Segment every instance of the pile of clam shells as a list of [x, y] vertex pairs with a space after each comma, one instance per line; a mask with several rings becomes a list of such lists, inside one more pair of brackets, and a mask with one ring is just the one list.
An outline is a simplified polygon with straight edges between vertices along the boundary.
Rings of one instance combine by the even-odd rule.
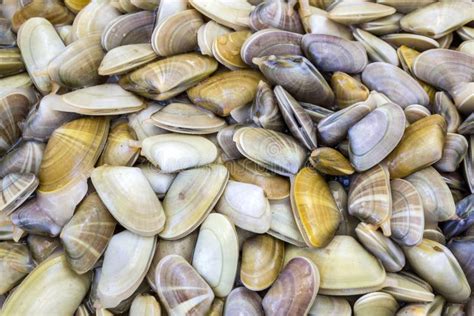
[[474, 152], [474, 2], [466, 0], [2, 0], [0, 14], [0, 316], [105, 315], [281, 315], [388, 316], [392, 315], [435, 316], [474, 315]]

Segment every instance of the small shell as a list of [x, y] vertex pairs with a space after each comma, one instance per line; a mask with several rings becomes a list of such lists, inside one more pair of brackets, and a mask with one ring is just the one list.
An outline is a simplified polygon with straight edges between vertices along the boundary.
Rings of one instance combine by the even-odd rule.
[[74, 20], [73, 24], [72, 35], [73, 40], [76, 40], [80, 38], [94, 34], [102, 34], [103, 31], [111, 21], [120, 16], [121, 14], [115, 7], [111, 5], [111, 1], [90, 1], [90, 3], [83, 8], [78, 14]]
[[250, 13], [249, 20], [250, 27], [255, 31], [271, 28], [283, 30], [296, 33], [303, 33], [303, 27], [301, 23], [300, 18], [295, 9], [293, 9], [292, 4], [280, 0], [276, 1], [263, 2], [256, 6], [254, 10]]
[[433, 301], [434, 297], [431, 286], [428, 283], [416, 276], [406, 272], [401, 272], [399, 273], [387, 273], [385, 282], [382, 291], [387, 293], [391, 295], [400, 301], [407, 302], [429, 302]]
[[[218, 37], [225, 34], [231, 33], [231, 30], [226, 27], [219, 24], [212, 20], [208, 22], [203, 24], [199, 29], [197, 35], [197, 42], [202, 55], [207, 55], [213, 57], [212, 47], [215, 40]], [[175, 0], [170, 0], [173, 1]]]
[[161, 316], [161, 308], [154, 296], [147, 294], [143, 294], [135, 297], [131, 305], [129, 313], [130, 316]]
[[461, 122], [461, 118], [459, 113], [449, 97], [445, 92], [440, 91], [436, 93], [435, 98], [435, 102], [433, 106], [433, 112], [442, 116], [446, 120], [447, 126], [447, 133], [455, 133], [459, 126]]
[[1, 196], [0, 205], [0, 210], [6, 213], [7, 215], [10, 214], [19, 207], [22, 203], [26, 201], [31, 194], [35, 191], [39, 183], [38, 178], [34, 174], [28, 173], [23, 174], [19, 173], [11, 173], [6, 176], [0, 180], [0, 192]]
[[236, 30], [240, 30], [248, 26], [248, 17], [252, 9], [252, 5], [245, 0], [234, 0], [231, 2], [224, 0], [190, 0], [189, 4], [204, 15], [218, 23]]
[[0, 242], [0, 270], [2, 277], [2, 282], [0, 286], [0, 296], [6, 293], [10, 290], [23, 279], [26, 275], [32, 271], [35, 265], [27, 246], [23, 244], [10, 242]]
[[363, 23], [380, 18], [394, 14], [396, 12], [395, 8], [376, 3], [368, 2], [340, 2], [335, 5], [329, 12], [329, 18], [334, 21], [340, 23], [349, 25], [352, 24], [358, 24]]
[[153, 50], [150, 44], [132, 44], [128, 45], [120, 46], [110, 50], [103, 58], [98, 69], [98, 73], [102, 76], [124, 74], [140, 66], [147, 64], [157, 58], [156, 54]]
[[262, 300], [259, 295], [255, 292], [251, 291], [244, 287], [239, 287], [234, 289], [233, 289], [226, 299], [225, 304], [224, 315], [231, 316], [235, 316], [243, 314], [255, 316], [264, 316], [264, 312], [261, 303]]
[[433, 165], [438, 171], [445, 172], [454, 172], [465, 158], [468, 150], [468, 143], [465, 137], [461, 135], [453, 133], [448, 133], [445, 139], [445, 143], [443, 149], [443, 153], [441, 159]]
[[291, 207], [291, 203], [289, 198], [284, 199], [275, 201], [270, 201], [270, 209], [272, 213], [272, 220], [271, 224], [270, 229], [267, 233], [272, 236], [293, 245], [305, 248], [306, 244], [301, 234], [295, 221]]
[[0, 51], [0, 77], [4, 77], [15, 74], [23, 72], [25, 68], [20, 54], [20, 50], [17, 48], [2, 48]]
[[428, 109], [424, 106], [418, 104], [414, 104], [406, 107], [404, 110], [405, 115], [407, 122], [411, 124], [421, 119], [431, 115], [431, 113], [429, 109]]
[[410, 47], [419, 51], [423, 51], [435, 48], [439, 48], [440, 44], [435, 40], [425, 36], [415, 34], [403, 33], [396, 33], [394, 34], [388, 34], [381, 37], [382, 39], [395, 47], [399, 47], [403, 45]]
[[397, 312], [402, 315], [405, 314], [412, 315], [410, 314], [429, 315], [442, 315], [442, 313], [446, 299], [438, 294], [431, 302], [427, 303], [414, 303], [406, 305]]
[[27, 243], [31, 253], [34, 259], [37, 263], [40, 263], [47, 259], [60, 245], [60, 241], [56, 238], [49, 237], [37, 235], [29, 234], [27, 237]]
[[374, 292], [365, 295], [359, 298], [354, 304], [354, 315], [359, 316], [369, 316], [374, 314], [381, 316], [390, 316], [395, 314], [399, 307], [397, 302], [394, 297], [389, 294], [381, 292]]
[[351, 307], [348, 301], [344, 298], [336, 297], [332, 297], [318, 294], [311, 308], [308, 313], [309, 316], [327, 315], [328, 316], [351, 316], [352, 312]]
[[466, 156], [464, 160], [464, 171], [469, 188], [472, 194], [473, 192], [474, 194], [474, 135], [470, 135], [468, 139], [468, 151]]
[[374, 35], [361, 29], [356, 28], [353, 32], [354, 38], [362, 44], [366, 50], [369, 58], [373, 61], [378, 62], [382, 62], [389, 63], [395, 66], [399, 66], [399, 62], [396, 51], [391, 45]]
[[397, 11], [403, 13], [408, 13], [417, 10], [417, 9], [428, 5], [434, 2], [436, 2], [436, 0], [377, 0], [377, 2], [382, 4], [396, 8]]
[[33, 200], [28, 201], [12, 214], [11, 219], [14, 225], [19, 228], [25, 231], [30, 233], [43, 235], [50, 236], [57, 236], [61, 231], [61, 226], [57, 225], [42, 208], [39, 207], [36, 199], [31, 199]]
[[133, 165], [138, 157], [139, 149], [131, 144], [132, 142], [136, 140], [135, 134], [126, 121], [118, 121], [115, 125], [111, 127], [107, 142], [98, 163], [99, 166], [105, 164], [116, 166], [129, 166]]
[[41, 1], [29, 1], [21, 5], [15, 13], [11, 18], [11, 22], [13, 31], [18, 32], [19, 29], [28, 19], [36, 17], [41, 17], [46, 19], [55, 25], [65, 24], [69, 24], [74, 20], [74, 15], [70, 12], [66, 8], [61, 1], [53, 0], [45, 0]]
[[251, 32], [247, 30], [223, 34], [219, 36], [213, 41], [212, 51], [212, 55], [222, 64], [228, 68], [232, 70], [236, 70], [242, 68], [246, 68], [247, 66], [243, 61], [240, 54], [241, 48], [246, 39], [251, 35]]
[[239, 159], [244, 157], [239, 151], [236, 144], [233, 140], [234, 134], [241, 128], [245, 125], [235, 124], [234, 125], [230, 125], [221, 129], [217, 134], [217, 141], [223, 153], [222, 155], [224, 160], [229, 161]]
[[[345, 25], [337, 23], [329, 18], [328, 12], [313, 6], [309, 6], [308, 0], [299, 1], [299, 13], [304, 27], [307, 33], [328, 35], [337, 36], [349, 40], [353, 39], [350, 28]], [[322, 0], [328, 2], [332, 2], [332, 0]]]
[[354, 173], [354, 169], [348, 160], [338, 151], [332, 148], [328, 147], [321, 147], [312, 151], [309, 161], [314, 168], [318, 171], [322, 173], [335, 176], [339, 176], [350, 175]]
[[149, 103], [147, 108], [135, 113], [128, 115], [129, 125], [135, 132], [139, 141], [143, 141], [144, 139], [148, 137], [167, 133], [167, 131], [160, 128], [154, 125], [151, 121], [151, 116], [156, 112], [164, 107], [154, 103]]
[[369, 89], [363, 84], [359, 81], [345, 73], [341, 72], [335, 72], [331, 78], [331, 86], [335, 94], [336, 104], [341, 108], [345, 108], [356, 103], [361, 102], [367, 100], [369, 93]]
[[[395, 33], [400, 31], [400, 20], [404, 14], [396, 13], [391, 15], [374, 20], [358, 25], [363, 30], [375, 35], [383, 35]], [[383, 0], [378, 2], [381, 3]]]
[[257, 126], [278, 131], [283, 131], [287, 128], [283, 120], [282, 115], [279, 109], [276, 97], [272, 90], [270, 85], [264, 81], [260, 81], [257, 87], [257, 90], [255, 98], [252, 104], [251, 111], [253, 121]]

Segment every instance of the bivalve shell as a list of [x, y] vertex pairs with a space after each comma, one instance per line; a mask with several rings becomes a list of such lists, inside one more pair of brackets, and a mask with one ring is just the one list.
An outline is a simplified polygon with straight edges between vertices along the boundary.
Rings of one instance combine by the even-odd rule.
[[35, 264], [27, 246], [23, 244], [11, 242], [0, 242], [0, 272], [2, 276], [2, 282], [0, 286], [0, 295], [3, 295], [9, 291], [34, 269]]
[[399, 307], [397, 302], [394, 297], [389, 294], [381, 292], [372, 292], [374, 293], [369, 293], [359, 298], [354, 304], [354, 316], [368, 316], [372, 315], [385, 316], [390, 316], [395, 314]]
[[248, 26], [248, 17], [252, 9], [252, 5], [245, 0], [235, 0], [231, 2], [224, 0], [190, 0], [189, 4], [208, 18], [235, 30], [240, 30]]
[[20, 206], [23, 202], [27, 200], [30, 195], [34, 192], [37, 187], [39, 183], [38, 178], [34, 174], [28, 173], [20, 174], [22, 173], [11, 173], [6, 176], [0, 180], [0, 193], [2, 198], [0, 202], [0, 210], [6, 213], [7, 215], [11, 213]]
[[98, 73], [103, 76], [110, 75], [117, 75], [126, 73], [138, 67], [148, 63], [157, 58], [156, 54], [153, 50], [150, 44], [131, 44], [117, 47], [110, 50], [103, 58], [98, 69]]
[[[243, 313], [247, 313], [248, 315], [259, 316], [264, 316], [264, 312], [261, 304], [262, 298], [255, 292], [251, 291], [244, 287], [239, 287], [232, 290], [232, 291], [228, 296], [225, 301], [225, 308], [223, 314], [228, 316], [235, 316], [240, 315]], [[208, 315], [217, 316], [222, 314], [214, 315], [213, 313]]]

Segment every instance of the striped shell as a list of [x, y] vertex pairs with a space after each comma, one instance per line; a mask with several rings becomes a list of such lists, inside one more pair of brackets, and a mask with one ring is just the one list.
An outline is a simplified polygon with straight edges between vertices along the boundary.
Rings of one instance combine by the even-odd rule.
[[13, 173], [4, 177], [0, 182], [0, 211], [3, 211], [9, 214], [11, 213], [23, 203], [34, 191], [38, 185], [38, 181], [37, 177], [33, 174], [29, 173], [23, 174], [17, 173]]
[[[260, 316], [264, 316], [263, 307], [262, 309], [261, 303], [262, 299], [257, 293], [250, 290], [244, 287], [237, 287], [226, 297], [225, 304], [224, 315], [233, 316], [241, 315], [244, 313], [249, 313], [245, 315]], [[209, 314], [209, 316], [218, 316], [213, 314]]]
[[11, 242], [0, 242], [0, 274], [2, 277], [2, 281], [0, 284], [0, 296], [6, 293], [11, 289], [24, 277], [33, 269], [35, 265], [27, 246], [23, 244]]
[[300, 18], [296, 10], [293, 9], [292, 4], [279, 0], [277, 1], [264, 1], [261, 3], [250, 13], [249, 20], [250, 27], [255, 31], [266, 29], [279, 29], [296, 33], [303, 33], [303, 27], [301, 23]]
[[43, 157], [43, 153], [45, 148], [45, 144], [39, 142], [33, 141], [27, 141], [22, 143], [13, 150], [6, 154], [0, 162], [0, 177], [3, 177], [11, 173], [32, 173], [37, 175], [39, 171], [41, 162]]

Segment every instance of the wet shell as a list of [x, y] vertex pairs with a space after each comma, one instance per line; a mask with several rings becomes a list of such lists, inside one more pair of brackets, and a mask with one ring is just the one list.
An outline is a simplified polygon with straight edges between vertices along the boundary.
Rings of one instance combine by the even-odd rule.
[[0, 210], [8, 214], [12, 213], [16, 209], [34, 192], [39, 183], [37, 178], [34, 174], [28, 173], [23, 174], [17, 173], [11, 173], [4, 177], [0, 182], [1, 199], [0, 202]]
[[372, 315], [387, 316], [394, 315], [397, 310], [398, 310], [399, 306], [397, 302], [394, 297], [389, 294], [381, 292], [374, 292], [365, 295], [359, 298], [354, 304], [354, 315], [359, 316], [367, 316]]
[[212, 54], [218, 61], [229, 69], [234, 70], [242, 68], [246, 68], [247, 66], [242, 60], [240, 56], [241, 47], [245, 40], [251, 35], [251, 31], [244, 30], [225, 34], [218, 36], [213, 42], [212, 50]]
[[61, 1], [55, 0], [36, 0], [32, 1], [29, 1], [20, 7], [15, 13], [11, 19], [12, 29], [17, 33], [22, 24], [23, 24], [29, 19], [36, 17], [41, 17], [46, 19], [55, 25], [64, 24], [69, 24], [74, 20], [74, 15], [70, 12], [66, 8]]
[[98, 73], [103, 76], [110, 75], [127, 73], [127, 72], [152, 61], [158, 57], [153, 50], [150, 44], [131, 44], [129, 45], [120, 46], [110, 50], [103, 58], [98, 69]]
[[394, 14], [396, 11], [394, 8], [377, 3], [367, 2], [359, 3], [361, 2], [338, 2], [329, 12], [329, 18], [334, 21], [339, 23], [346, 24], [358, 24], [363, 23], [380, 18]]
[[237, 148], [236, 144], [233, 140], [234, 135], [238, 129], [244, 127], [244, 125], [234, 124], [235, 125], [230, 125], [221, 129], [218, 133], [216, 137], [221, 150], [222, 150], [222, 157], [224, 161], [228, 161], [242, 158], [243, 156]]
[[2, 283], [0, 287], [0, 294], [2, 295], [6, 293], [23, 279], [33, 269], [35, 265], [27, 246], [23, 244], [10, 242], [0, 242], [0, 271], [2, 275]]
[[161, 308], [154, 296], [147, 294], [142, 294], [135, 297], [131, 305], [129, 313], [130, 316], [161, 316]]
[[257, 126], [278, 131], [283, 131], [286, 127], [279, 109], [276, 97], [272, 90], [270, 85], [264, 81], [260, 81], [257, 87], [257, 90], [255, 98], [250, 109], [253, 121]]
[[180, 256], [176, 255], [169, 255], [162, 259], [158, 265], [156, 272], [156, 277], [157, 291], [161, 302], [169, 315], [204, 315], [210, 309], [214, 296], [213, 291], [200, 275], [195, 271], [193, 267]]
[[390, 221], [392, 234], [391, 238], [401, 245], [409, 247], [414, 246], [420, 243], [423, 237], [424, 225], [424, 217], [422, 200], [415, 187], [408, 181], [400, 179], [393, 179], [390, 183], [392, 198], [392, 216]]
[[38, 234], [53, 237], [58, 235], [61, 231], [61, 226], [57, 225], [53, 219], [39, 206], [36, 199], [31, 199], [14, 212], [11, 216], [12, 223], [18, 228], [30, 233], [34, 234]]
[[356, 28], [352, 33], [355, 39], [363, 45], [367, 52], [368, 56], [372, 61], [389, 63], [395, 66], [399, 66], [399, 62], [396, 51], [391, 45], [374, 35], [361, 29]]
[[309, 160], [312, 166], [318, 171], [329, 175], [340, 176], [346, 175], [350, 175], [354, 173], [354, 169], [350, 163], [341, 153], [334, 149], [329, 147], [321, 147], [314, 150], [311, 154]]
[[336, 104], [341, 108], [345, 108], [353, 104], [364, 101], [368, 98], [369, 94], [368, 88], [359, 81], [345, 73], [341, 72], [335, 72], [331, 78], [331, 86], [335, 94]]
[[301, 247], [305, 247], [306, 244], [301, 234], [295, 221], [291, 207], [291, 203], [289, 198], [285, 198], [285, 199], [273, 201], [270, 201], [270, 209], [272, 213], [272, 220], [271, 224], [270, 229], [267, 233], [272, 236], [279, 239], [291, 244]]
[[311, 308], [308, 313], [309, 316], [327, 315], [330, 316], [348, 316], [352, 315], [351, 307], [349, 303], [346, 299], [337, 297], [332, 297], [318, 294]]
[[405, 45], [419, 51], [423, 51], [435, 48], [439, 48], [440, 44], [435, 40], [425, 36], [415, 34], [403, 33], [396, 33], [394, 34], [388, 34], [381, 37], [383, 40], [396, 47], [401, 47], [399, 46]]
[[162, 231], [165, 223], [165, 215], [161, 204], [144, 175], [139, 168], [112, 166], [102, 166], [97, 168], [92, 172], [91, 179], [94, 186], [100, 198], [117, 221], [123, 226], [129, 230], [139, 235], [146, 236], [153, 236]]
[[355, 175], [351, 182], [348, 202], [350, 215], [355, 216], [366, 223], [374, 225], [381, 228], [385, 236], [391, 236], [390, 219], [392, 212], [392, 200], [390, 188], [389, 174], [385, 167], [381, 165], [376, 166], [362, 173]]
[[468, 143], [465, 137], [461, 135], [453, 133], [448, 133], [445, 138], [445, 142], [441, 159], [433, 165], [438, 171], [445, 172], [453, 172], [457, 169], [460, 164], [464, 159], [467, 153], [468, 149]]
[[293, 5], [280, 0], [276, 1], [270, 1], [261, 3], [255, 7], [255, 9], [250, 13], [249, 20], [250, 27], [255, 31], [263, 29], [272, 28], [298, 33], [303, 33], [303, 27], [301, 23], [300, 18], [296, 10], [293, 9]]
[[248, 26], [248, 17], [253, 7], [245, 0], [234, 0], [231, 2], [224, 0], [190, 0], [189, 4], [204, 15], [218, 23], [236, 30], [240, 30]]
[[0, 51], [0, 77], [8, 76], [19, 73], [24, 71], [24, 65], [20, 53], [19, 49], [15, 48], [2, 48]]
[[395, 33], [401, 30], [399, 23], [404, 14], [396, 13], [391, 15], [374, 20], [364, 23], [359, 25], [360, 28], [375, 35], [382, 35]]
[[[309, 6], [309, 2], [305, 0], [303, 1], [299, 1], [299, 13], [304, 27], [307, 33], [318, 34], [322, 34], [336, 36], [349, 40], [353, 39], [350, 29], [346, 26], [342, 24], [337, 23], [331, 20], [328, 16], [328, 12], [313, 6]], [[332, 0], [328, 0], [328, 2], [332, 2]]]
[[109, 241], [112, 237], [116, 224], [116, 222], [100, 199], [97, 193], [92, 193], [86, 197], [78, 207], [73, 217], [63, 228], [60, 237], [66, 253], [66, 257], [73, 270], [77, 273], [82, 274], [92, 269], [104, 252]]
[[[248, 313], [248, 315], [259, 316], [264, 316], [264, 312], [261, 304], [262, 298], [255, 292], [251, 291], [244, 287], [238, 287], [233, 290], [226, 299], [225, 304], [224, 315], [233, 316], [241, 315], [243, 313]], [[216, 314], [211, 316], [217, 316]]]

